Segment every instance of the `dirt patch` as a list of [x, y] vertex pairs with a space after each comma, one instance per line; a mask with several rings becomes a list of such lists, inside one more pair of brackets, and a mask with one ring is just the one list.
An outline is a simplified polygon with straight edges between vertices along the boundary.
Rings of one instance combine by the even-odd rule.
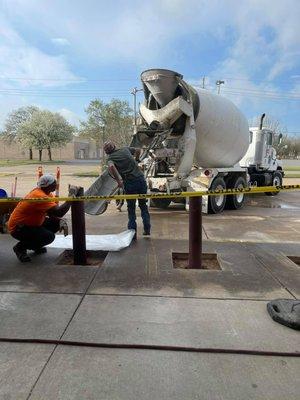
[[[210, 253], [205, 253], [203, 254], [202, 255], [202, 262], [201, 269], [204, 270], [221, 270], [221, 267], [218, 260], [217, 255], [218, 254]], [[186, 269], [190, 269], [188, 267], [188, 257], [189, 257], [188, 253], [172, 253], [173, 265], [174, 268]]]
[[[106, 257], [108, 253], [107, 251], [96, 251], [88, 250], [87, 253], [87, 265], [92, 266], [101, 266], [105, 260]], [[73, 256], [73, 250], [65, 250], [58, 258], [56, 262], [57, 265], [74, 265]]]

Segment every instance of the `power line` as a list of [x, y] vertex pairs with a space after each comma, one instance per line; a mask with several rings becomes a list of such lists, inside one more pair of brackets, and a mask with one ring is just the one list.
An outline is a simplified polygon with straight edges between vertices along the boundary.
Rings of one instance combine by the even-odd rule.
[[224, 88], [223, 93], [226, 94], [240, 95], [242, 96], [255, 97], [273, 100], [294, 100], [298, 101], [300, 100], [300, 96], [296, 97], [296, 96], [288, 96], [277, 95], [279, 96], [273, 95], [260, 93], [256, 93], [237, 91], [232, 91], [227, 89], [225, 90]]
[[58, 98], [88, 98], [92, 97], [105, 98], [120, 97], [129, 98], [129, 94], [118, 94], [114, 93], [110, 94], [100, 94], [102, 93], [94, 94], [58, 94], [52, 93], [54, 94], [33, 93], [1, 93], [0, 91], [0, 95], [10, 96], [29, 97], [37, 97]]
[[129, 90], [107, 90], [103, 89], [97, 90], [88, 90], [90, 89], [76, 91], [78, 90], [57, 90], [45, 89], [41, 90], [35, 89], [17, 89], [19, 88], [12, 89], [0, 88], [0, 92], [11, 93], [15, 93], [15, 92], [27, 94], [27, 93], [32, 94], [32, 93], [47, 94], [96, 94], [100, 93], [105, 94], [119, 93], [124, 94], [129, 93]]
[[[0, 79], [5, 80], [9, 80], [32, 81], [47, 81], [70, 82], [82, 83], [89, 82], [116, 82], [125, 81], [130, 82], [137, 81], [136, 77], [132, 78], [126, 77], [128, 78], [112, 78], [98, 79], [76, 78], [51, 78], [43, 77], [45, 78], [22, 77], [18, 77], [0, 76]], [[292, 78], [289, 80], [275, 80], [277, 79], [270, 80], [266, 80], [236, 77], [223, 77], [223, 79], [228, 80], [240, 81], [257, 82], [270, 84], [273, 82], [279, 83], [292, 84], [300, 82], [300, 76], [298, 77]], [[206, 77], [210, 77], [207, 73]]]
[[285, 93], [277, 91], [271, 90], [265, 90], [262, 88], [261, 90], [248, 88], [247, 88], [228, 87], [226, 88], [229, 90], [241, 91], [245, 92], [262, 93], [263, 93], [275, 95], [283, 95], [281, 96], [289, 95], [293, 95], [300, 96], [300, 92], [289, 92]]
[[78, 78], [76, 79], [72, 78], [68, 79], [64, 78], [41, 78], [21, 77], [12, 77], [0, 76], [0, 79], [5, 80], [11, 80], [32, 81], [53, 81], [72, 82], [76, 82], [80, 83], [89, 82], [110, 82], [117, 81], [115, 82], [123, 81], [127, 81], [132, 82], [138, 80], [135, 78], [118, 78], [110, 79], [112, 78], [106, 79], [94, 79]]
[[[0, 92], [5, 93], [10, 93], [33, 94], [35, 93], [40, 94], [128, 94], [130, 89], [120, 89], [120, 90], [105, 88], [99, 89], [77, 88], [79, 89], [69, 88], [44, 88], [40, 89], [34, 88], [0, 88]], [[242, 93], [251, 93], [259, 95], [268, 96], [272, 96], [286, 98], [297, 98], [300, 96], [300, 92], [291, 92], [285, 93], [267, 90], [260, 90], [247, 88], [235, 87], [224, 87], [224, 92], [228, 91]], [[194, 85], [195, 88], [199, 87], [199, 85]]]
[[[228, 77], [223, 77], [224, 81], [225, 80], [244, 81], [271, 84], [274, 82], [277, 84], [291, 84], [300, 83], [300, 76], [297, 78], [291, 78], [291, 80], [290, 81], [286, 80], [275, 80], [277, 79], [269, 80], [264, 80], [253, 78], [254, 79], [248, 78]], [[207, 74], [206, 76], [209, 78], [209, 77]], [[214, 80], [213, 78], [210, 79]]]
[[[268, 98], [273, 99], [292, 99], [299, 100], [300, 98], [300, 92], [290, 92], [286, 93], [267, 90], [247, 89], [247, 88], [225, 87], [223, 89], [223, 93], [242, 95], [246, 95], [260, 97]], [[193, 86], [197, 88], [201, 88], [198, 84]]]

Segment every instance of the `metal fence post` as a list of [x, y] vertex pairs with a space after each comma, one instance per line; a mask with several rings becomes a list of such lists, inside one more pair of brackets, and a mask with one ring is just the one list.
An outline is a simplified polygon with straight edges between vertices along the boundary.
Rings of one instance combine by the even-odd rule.
[[[73, 253], [74, 265], [87, 265], [86, 240], [85, 215], [84, 206], [84, 201], [73, 201], [71, 208], [72, 229], [73, 241]], [[78, 191], [78, 196], [84, 196], [84, 190], [81, 186]]]
[[202, 269], [202, 197], [190, 197], [189, 200], [189, 255], [188, 268], [195, 269]]

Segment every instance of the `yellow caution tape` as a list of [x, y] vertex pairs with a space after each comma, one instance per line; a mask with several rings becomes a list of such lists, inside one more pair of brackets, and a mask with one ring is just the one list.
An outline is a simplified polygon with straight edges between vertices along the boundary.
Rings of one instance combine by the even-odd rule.
[[80, 201], [94, 201], [105, 200], [109, 201], [114, 200], [148, 199], [162, 199], [166, 198], [168, 199], [177, 198], [209, 196], [229, 195], [245, 193], [246, 194], [252, 194], [270, 192], [276, 192], [294, 190], [300, 190], [300, 185], [284, 185], [280, 186], [251, 187], [240, 189], [234, 189], [214, 190], [187, 192], [183, 192], [161, 193], [161, 192], [145, 194], [125, 194], [121, 195], [99, 196], [64, 197], [33, 198], [0, 198], [0, 203], [10, 202], [13, 203], [22, 201], [33, 202], [62, 201], [67, 201], [71, 202]]

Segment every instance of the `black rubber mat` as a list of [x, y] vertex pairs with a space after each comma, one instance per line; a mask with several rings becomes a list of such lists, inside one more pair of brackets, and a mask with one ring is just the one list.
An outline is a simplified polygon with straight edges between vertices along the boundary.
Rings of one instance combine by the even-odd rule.
[[293, 329], [300, 330], [300, 300], [281, 299], [277, 299], [272, 301], [267, 304], [267, 309], [272, 319], [277, 322]]

